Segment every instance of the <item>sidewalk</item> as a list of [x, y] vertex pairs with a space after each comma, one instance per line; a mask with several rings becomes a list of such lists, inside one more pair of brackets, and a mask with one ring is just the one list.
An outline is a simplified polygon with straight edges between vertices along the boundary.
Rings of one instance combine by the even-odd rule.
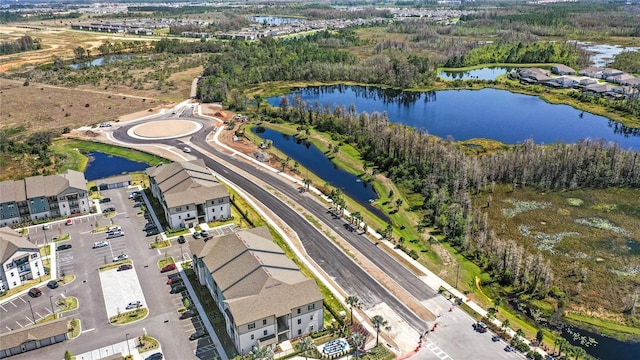
[[130, 354], [133, 356], [133, 360], [144, 360], [146, 356], [148, 356], [157, 352], [162, 352], [161, 346], [157, 349], [151, 350], [144, 353], [144, 356], [139, 353], [136, 342], [137, 336], [121, 342], [110, 345], [81, 354], [75, 355], [76, 360], [96, 360], [101, 359], [120, 353], [124, 357]]

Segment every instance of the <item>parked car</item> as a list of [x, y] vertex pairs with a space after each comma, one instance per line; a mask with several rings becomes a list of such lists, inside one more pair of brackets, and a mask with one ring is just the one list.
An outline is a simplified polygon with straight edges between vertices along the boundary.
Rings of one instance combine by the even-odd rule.
[[172, 287], [170, 293], [174, 294], [179, 293], [186, 290], [186, 287], [184, 285], [180, 284]]
[[117, 271], [123, 271], [132, 269], [134, 267], [130, 264], [123, 264], [118, 267]]
[[169, 285], [173, 285], [182, 284], [183, 282], [182, 278], [178, 276], [173, 276], [175, 277], [172, 277], [167, 280], [167, 284]]
[[120, 254], [122, 255], [119, 255], [113, 258], [113, 262], [123, 261], [124, 260], [128, 259], [128, 255], [124, 254]]
[[486, 324], [483, 322], [478, 322], [473, 324], [473, 326], [475, 330], [481, 333], [483, 333], [487, 332], [488, 328]]
[[95, 249], [105, 247], [109, 245], [110, 244], [106, 241], [99, 241], [94, 243], [92, 248]]
[[501, 336], [495, 335], [492, 337], [492, 341], [496, 342], [500, 341], [501, 338], [499, 337]]
[[51, 228], [50, 224], [44, 224], [42, 228], [44, 230], [50, 230]]
[[514, 350], [511, 346], [507, 345], [504, 349], [505, 352], [512, 352]]
[[210, 237], [209, 236], [209, 235], [208, 231], [204, 230], [203, 229], [200, 233], [200, 235], [204, 238]]
[[199, 239], [201, 236], [199, 232], [194, 232], [193, 234], [193, 238], [195, 239]]
[[114, 231], [116, 232], [108, 233], [107, 235], [107, 239], [110, 239], [120, 237], [125, 235], [124, 232], [120, 231]]
[[108, 203], [112, 200], [108, 197], [106, 197], [101, 199], [100, 198], [99, 203], [103, 204], [101, 203]]
[[136, 208], [140, 207], [145, 204], [141, 202], [136, 202], [133, 207]]
[[159, 352], [157, 353], [155, 353], [146, 358], [145, 360], [162, 360], [163, 358], [163, 354]]
[[184, 151], [182, 152], [189, 153], [191, 152], [191, 149], [188, 147], [184, 147], [182, 150]]
[[157, 235], [159, 234], [159, 230], [157, 228], [153, 228], [151, 229], [146, 232], [146, 236], [150, 236]]
[[178, 243], [180, 244], [184, 244], [186, 241], [185, 237], [182, 235], [180, 235], [177, 240]]
[[133, 199], [139, 197], [141, 197], [142, 196], [140, 192], [135, 191], [135, 192], [130, 193], [129, 195], [129, 199]]
[[142, 306], [141, 301], [132, 301], [134, 302], [130, 302], [126, 307], [126, 310], [136, 309]]
[[109, 123], [101, 123], [99, 126], [101, 128], [110, 127], [113, 125]]
[[51, 288], [49, 289], [54, 289], [59, 287], [59, 285], [57, 281], [55, 280], [51, 280], [47, 283], [47, 287]]
[[154, 223], [150, 222], [146, 224], [145, 225], [143, 229], [143, 231], [147, 231], [151, 229], [156, 228], [156, 225]]
[[121, 227], [116, 225], [117, 226], [112, 226], [108, 227], [107, 232], [108, 234], [117, 232], [121, 232]]
[[176, 265], [174, 264], [168, 264], [161, 268], [161, 273], [162, 273], [175, 270], [176, 269]]
[[65, 221], [65, 225], [68, 226], [73, 225], [73, 219], [68, 219]]
[[196, 313], [192, 310], [187, 310], [180, 315], [180, 319], [186, 319], [194, 316], [195, 314]]
[[107, 207], [104, 209], [103, 210], [104, 213], [115, 212], [116, 210], [114, 206], [109, 206], [111, 207]]
[[193, 341], [194, 340], [198, 339], [207, 335], [207, 332], [204, 330], [198, 330], [200, 331], [196, 331], [196, 332], [189, 336], [189, 340]]
[[57, 248], [58, 252], [59, 251], [67, 250], [72, 248], [72, 245], [70, 244], [62, 244], [64, 245], [59, 245]]
[[36, 288], [31, 288], [28, 293], [31, 297], [38, 297], [42, 295], [42, 293], [40, 289]]

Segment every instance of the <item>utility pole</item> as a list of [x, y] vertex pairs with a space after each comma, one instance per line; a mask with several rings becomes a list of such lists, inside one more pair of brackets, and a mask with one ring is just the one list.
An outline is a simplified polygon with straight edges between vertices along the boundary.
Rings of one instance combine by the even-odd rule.
[[[55, 312], [53, 304], [52, 299], [53, 296], [51, 294], [50, 299], [51, 309], [53, 314], [55, 315]], [[55, 316], [54, 317], [55, 319]]]
[[130, 334], [128, 333], [127, 332], [125, 336], [128, 350], [129, 357], [130, 356], [131, 356], [130, 346], [129, 344], [129, 340], [128, 338]]
[[35, 325], [36, 323], [35, 318], [35, 314], [34, 314], [30, 300], [27, 300], [28, 303], [32, 314], [33, 324]]
[[457, 290], [459, 277], [460, 267], [460, 263], [458, 263], [457, 271], [456, 276], [456, 283], [455, 287]]

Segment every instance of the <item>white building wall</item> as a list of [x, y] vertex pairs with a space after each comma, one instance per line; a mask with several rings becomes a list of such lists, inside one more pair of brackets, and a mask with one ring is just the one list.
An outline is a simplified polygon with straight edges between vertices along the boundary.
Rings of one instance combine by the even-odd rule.
[[[2, 276], [3, 278], [3, 285], [4, 289], [11, 289], [21, 285], [26, 281], [31, 279], [35, 279], [46, 274], [38, 251], [21, 251], [19, 250], [5, 262], [2, 264], [3, 272]], [[27, 263], [30, 268], [30, 270], [25, 280], [21, 280], [20, 273], [21, 273], [20, 268], [13, 263], [15, 259], [19, 259], [23, 257], [28, 254], [29, 258]], [[34, 259], [33, 255], [37, 255]], [[26, 264], [21, 266], [22, 267], [26, 266]]]
[[296, 338], [317, 330], [321, 329], [323, 324], [323, 310], [321, 305], [319, 308], [316, 305], [315, 309], [301, 315], [293, 314], [291, 320], [291, 327], [290, 338]]
[[231, 215], [231, 210], [229, 202], [218, 203], [218, 201], [214, 199], [215, 205], [210, 205], [211, 200], [206, 202], [207, 206], [205, 207], [206, 215], [207, 222], [211, 221], [218, 220], [222, 218], [229, 218]]
[[[275, 334], [276, 329], [274, 324], [269, 325], [261, 327], [262, 325], [261, 319], [259, 325], [257, 320], [256, 323], [256, 328], [252, 330], [248, 330], [238, 336], [239, 341], [236, 345], [237, 350], [242, 354], [246, 355], [252, 350], [254, 346], [258, 346], [258, 340], [267, 336]], [[240, 327], [248, 328], [246, 324]]]

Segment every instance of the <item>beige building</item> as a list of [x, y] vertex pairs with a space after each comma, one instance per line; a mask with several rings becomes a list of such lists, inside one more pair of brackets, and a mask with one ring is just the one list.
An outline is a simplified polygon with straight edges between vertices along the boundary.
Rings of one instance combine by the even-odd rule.
[[[8, 332], [0, 335], [0, 359], [19, 354], [46, 346], [58, 343], [67, 340], [68, 320], [64, 318], [34, 325]], [[59, 358], [62, 356], [50, 355], [46, 356], [44, 353], [33, 355], [33, 358]]]
[[274, 346], [279, 343], [308, 334], [323, 327], [323, 296], [314, 280], [303, 275], [297, 266], [272, 239], [268, 227], [259, 227], [213, 238], [207, 241], [200, 240], [189, 243], [195, 273], [201, 284], [206, 286], [225, 319], [227, 332], [240, 354], [248, 354], [254, 346]]
[[17, 232], [9, 227], [2, 227], [0, 230], [0, 260], [2, 268], [0, 271], [0, 291], [8, 290], [21, 285], [25, 282], [45, 275], [45, 272], [40, 255], [39, 248]]
[[165, 213], [165, 217], [171, 228], [184, 228], [195, 227], [198, 223], [209, 222], [229, 218], [231, 215], [229, 194], [225, 186], [219, 182], [210, 169], [207, 168], [203, 159], [193, 161], [164, 164], [148, 168], [146, 172], [150, 179], [150, 188], [153, 195], [162, 205]]
[[66, 217], [89, 212], [91, 206], [87, 192], [87, 183], [83, 173], [72, 170], [68, 170], [61, 174], [45, 176], [35, 176], [16, 181], [12, 180], [0, 182], [0, 226], [17, 225], [24, 222], [53, 218]]

